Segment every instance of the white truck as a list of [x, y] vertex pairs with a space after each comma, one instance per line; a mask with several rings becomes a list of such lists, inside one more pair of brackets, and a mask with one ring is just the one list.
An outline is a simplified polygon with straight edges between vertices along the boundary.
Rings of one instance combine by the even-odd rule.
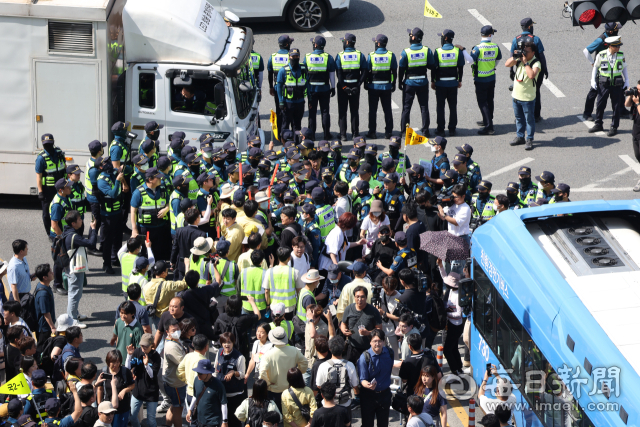
[[[250, 58], [254, 36], [250, 28], [229, 26], [207, 0], [0, 0], [0, 126], [0, 194], [36, 194], [35, 158], [42, 149], [41, 134], [50, 133], [67, 157], [67, 164], [75, 163], [84, 168], [89, 155], [88, 144], [91, 140], [111, 141], [110, 127], [117, 121], [127, 121], [138, 138], [132, 145], [135, 150], [144, 136], [144, 125], [152, 120], [165, 125], [160, 134], [161, 151], [166, 153], [172, 132], [184, 131], [188, 141], [197, 146], [199, 136], [206, 132], [214, 136], [216, 147], [231, 140], [243, 151], [248, 138], [258, 134], [264, 142], [264, 133], [258, 127], [258, 95]], [[195, 99], [185, 104], [183, 94], [185, 90], [195, 93]]]

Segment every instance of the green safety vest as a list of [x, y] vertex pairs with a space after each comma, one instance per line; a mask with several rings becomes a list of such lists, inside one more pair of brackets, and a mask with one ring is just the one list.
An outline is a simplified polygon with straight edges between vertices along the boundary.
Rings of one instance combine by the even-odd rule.
[[326, 238], [336, 225], [335, 216], [335, 212], [332, 206], [326, 205], [320, 209], [316, 213], [318, 220], [318, 228], [320, 229], [321, 239], [324, 244]]
[[[148, 163], [149, 167], [156, 167], [158, 158], [159, 158], [158, 150], [156, 150], [156, 151], [153, 155], [149, 156], [143, 151], [142, 146], [146, 139], [151, 139], [147, 137], [143, 138], [145, 139], [142, 139], [139, 145], [138, 152], [139, 154], [143, 154], [149, 158], [149, 159]], [[155, 147], [155, 140], [152, 140]]]
[[420, 49], [416, 50], [409, 48], [404, 49], [408, 64], [406, 74], [408, 80], [421, 79], [427, 79], [427, 64], [429, 48], [424, 46]]
[[479, 200], [477, 193], [472, 196], [471, 202], [471, 206], [473, 207], [473, 211], [472, 215], [474, 219], [480, 217], [485, 220], [493, 218], [496, 214], [494, 208], [493, 201], [495, 200], [495, 196], [489, 194], [489, 199], [485, 204], [483, 208], [482, 212], [479, 212], [477, 204]]
[[324, 85], [329, 84], [329, 74], [327, 70], [328, 66], [329, 55], [326, 53], [319, 54], [311, 53], [306, 53], [305, 64], [308, 71], [309, 81], [309, 85]]
[[[101, 209], [108, 213], [119, 211], [121, 207], [122, 201], [122, 194], [121, 191], [115, 199], [110, 196], [103, 194], [99, 197]], [[102, 180], [108, 182], [109, 186], [113, 188], [115, 183], [107, 173], [101, 173], [97, 180]]]
[[166, 215], [160, 219], [156, 216], [160, 211], [167, 206], [166, 190], [162, 184], [156, 188], [156, 193], [161, 191], [161, 197], [157, 200], [152, 199], [149, 195], [146, 188], [142, 185], [137, 188], [142, 197], [142, 205], [138, 208], [137, 221], [139, 225], [154, 225], [162, 221], [168, 220]]
[[526, 204], [528, 204], [531, 200], [532, 202], [531, 197], [536, 193], [538, 189], [538, 185], [536, 183], [532, 183], [532, 188], [531, 188], [525, 192], [521, 190], [518, 190], [518, 196], [520, 200]]
[[57, 180], [66, 177], [66, 162], [64, 154], [60, 149], [56, 147], [55, 150], [58, 158], [57, 163], [54, 163], [47, 151], [43, 150], [38, 153], [38, 156], [42, 156], [46, 163], [45, 171], [42, 174], [42, 187], [54, 187]]
[[[399, 153], [398, 162], [396, 166], [396, 173], [400, 176], [404, 175], [405, 171], [405, 157], [404, 153]], [[382, 160], [384, 160], [388, 158], [392, 156], [388, 152], [384, 152], [382, 155]]]
[[[129, 277], [129, 285], [135, 283], [140, 285], [140, 283], [144, 278], [145, 282], [147, 278], [145, 274], [141, 274], [139, 273], [135, 274], [131, 273]], [[140, 297], [138, 301], [137, 301], [140, 305], [145, 306], [147, 305], [146, 301], [144, 297], [144, 292], [142, 292]], [[141, 287], [142, 291], [144, 290], [142, 284]]]
[[254, 72], [258, 72], [261, 56], [260, 54], [252, 51], [250, 55], [252, 63], [252, 67], [254, 71]]
[[[177, 219], [176, 215], [175, 215], [172, 207], [171, 207], [170, 212], [171, 230], [175, 232], [179, 228], [177, 225]], [[180, 193], [174, 190], [171, 194], [170, 199], [170, 207], [173, 203], [173, 200], [177, 199], [181, 202], [184, 198]], [[182, 215], [183, 221], [184, 219], [184, 215], [182, 212], [178, 215]]]
[[343, 83], [356, 83], [359, 81], [360, 73], [360, 59], [361, 51], [356, 50], [352, 52], [341, 52], [337, 55], [340, 59], [341, 68], [343, 71]]
[[178, 165], [175, 170], [174, 178], [176, 174], [185, 175], [189, 178], [192, 178], [192, 181], [189, 182], [188, 193], [188, 198], [195, 201], [197, 198], [199, 187], [196, 180], [189, 169], [183, 165]]
[[[294, 330], [294, 326], [292, 321], [285, 320], [281, 320], [280, 327], [283, 327], [289, 340], [291, 340], [293, 335]], [[277, 327], [273, 321], [269, 325], [271, 329], [272, 330]]]
[[184, 212], [181, 212], [176, 218], [176, 232], [177, 230], [178, 229], [184, 227], [185, 221]]
[[202, 287], [206, 285], [207, 280], [206, 271], [207, 261], [208, 263], [207, 257], [202, 256], [198, 262], [193, 261], [193, 255], [191, 255], [189, 259], [190, 263], [189, 264], [189, 271], [195, 271], [199, 273], [200, 277], [198, 284], [198, 287]]
[[599, 72], [600, 77], [604, 77], [610, 79], [610, 83], [613, 84], [613, 80], [614, 78], [622, 76], [622, 71], [624, 67], [624, 55], [621, 51], [616, 54], [616, 59], [612, 68], [607, 58], [608, 49], [597, 53], [601, 60]]
[[121, 267], [121, 271], [122, 291], [126, 293], [129, 285], [129, 278], [134, 267], [135, 261], [138, 257], [136, 254], [132, 254], [128, 252], [124, 252], [119, 258], [120, 263]]
[[[114, 146], [119, 146], [122, 150], [122, 155], [120, 159], [118, 160], [122, 163], [124, 163], [127, 159], [129, 150], [128, 149], [125, 145], [120, 143], [115, 139], [114, 139], [109, 146], [109, 153]], [[140, 152], [142, 152], [141, 149]]]
[[[222, 273], [226, 264], [230, 263], [229, 267], [226, 273], [222, 279], [221, 295], [226, 297], [237, 294], [235, 277], [235, 273], [237, 270], [237, 266], [235, 262], [225, 259], [221, 259], [217, 265], [218, 272], [222, 275]], [[210, 263], [210, 275], [213, 279], [214, 275], [213, 268], [215, 267], [213, 263]]]
[[289, 265], [287, 273], [283, 274], [283, 273], [274, 274], [274, 269], [270, 267], [269, 272], [270, 282], [269, 280], [270, 298], [272, 303], [277, 302], [283, 302], [286, 308], [294, 307], [296, 303], [296, 289], [294, 277], [294, 269]]
[[289, 58], [288, 54], [273, 53], [271, 56], [271, 61], [273, 70], [275, 74], [277, 74], [281, 68], [289, 64]]
[[[253, 266], [255, 267], [248, 267], [243, 269], [241, 277], [241, 296], [251, 296], [255, 299], [255, 303], [259, 310], [264, 310], [267, 308], [266, 301], [265, 292], [262, 288], [263, 279], [264, 279], [265, 272], [262, 268]], [[253, 311], [251, 304], [247, 301], [243, 301], [242, 304], [244, 309], [249, 312]]]
[[[218, 190], [217, 192], [214, 188], [210, 189], [212, 190], [209, 194], [213, 195], [213, 201], [211, 211], [213, 212], [219, 201], [220, 200]], [[215, 228], [217, 219], [216, 217], [217, 216], [212, 213], [210, 217], [209, 224], [210, 226]], [[198, 195], [202, 195], [204, 198], [204, 194], [200, 188], [198, 191]], [[205, 199], [206, 201], [206, 196]]]
[[541, 185], [537, 190], [535, 196], [530, 200], [534, 202], [536, 201], [540, 198], [549, 201], [554, 198], [553, 192], [552, 194], [551, 192], [548, 196], [544, 193], [544, 189]]
[[[32, 401], [32, 405], [35, 413], [38, 420], [38, 425], [42, 424], [43, 420], [49, 417], [47, 412], [45, 408], [45, 403], [49, 398], [54, 397], [53, 390], [45, 390], [45, 394], [40, 394], [36, 395], [30, 394], [27, 398], [27, 400]], [[35, 404], [37, 400], [37, 410]], [[50, 394], [51, 396], [46, 395]]]
[[346, 174], [347, 168], [351, 167], [346, 163], [343, 163], [341, 168], [338, 173], [338, 180], [349, 183], [347, 181]]
[[303, 299], [308, 295], [312, 297], [315, 305], [317, 302], [312, 292], [305, 288], [301, 290], [301, 291], [298, 298], [297, 309], [297, 316], [304, 322], [308, 321], [307, 320], [306, 314], [306, 310], [303, 306]]
[[301, 64], [301, 74], [299, 78], [294, 78], [290, 65], [288, 65], [286, 69], [286, 79], [284, 85], [284, 94], [286, 99], [293, 100], [297, 100], [305, 97], [307, 93], [306, 86], [307, 81], [306, 80], [307, 75], [306, 68]]
[[489, 77], [495, 75], [495, 69], [496, 59], [498, 55], [499, 49], [497, 44], [490, 42], [483, 42], [477, 46], [479, 52], [477, 62], [475, 75], [478, 77]]
[[95, 168], [95, 159], [91, 158], [90, 157], [86, 164], [85, 173], [85, 181], [84, 185], [86, 194], [89, 195], [93, 195], [93, 186], [90, 180], [89, 174], [91, 170], [91, 169]]
[[360, 197], [359, 197], [354, 201], [354, 205], [361, 204], [360, 208], [356, 214], [358, 221], [363, 220], [362, 213], [362, 208], [365, 206], [371, 206], [372, 202], [376, 198], [372, 197], [368, 198], [363, 204]]
[[440, 81], [449, 81], [458, 79], [457, 68], [458, 59], [460, 51], [456, 46], [452, 50], [444, 50], [440, 48], [436, 49], [436, 56], [438, 61], [437, 78]]
[[69, 200], [73, 209], [78, 211], [82, 216], [86, 211], [86, 204], [85, 202], [86, 198], [84, 188], [81, 183], [77, 182], [80, 187], [79, 191], [74, 184], [71, 188], [71, 193], [69, 197]]
[[372, 84], [389, 84], [393, 82], [393, 75], [391, 71], [391, 67], [393, 52], [387, 51], [386, 53], [380, 54], [373, 52], [369, 53], [370, 57], [372, 69]]
[[[71, 204], [57, 193], [52, 200], [49, 206], [49, 216], [51, 216], [52, 206], [55, 204], [60, 204], [63, 209], [63, 213], [62, 217], [60, 221], [60, 229], [62, 230], [66, 224], [64, 218], [68, 212], [72, 210]], [[51, 225], [50, 232], [55, 234], [53, 227]]]

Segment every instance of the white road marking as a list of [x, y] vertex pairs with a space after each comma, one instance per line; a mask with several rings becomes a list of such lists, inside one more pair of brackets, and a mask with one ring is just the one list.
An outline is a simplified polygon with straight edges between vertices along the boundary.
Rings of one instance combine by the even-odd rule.
[[[595, 123], [594, 122], [586, 121], [582, 116], [582, 114], [575, 116], [581, 121], [590, 129], [595, 126]], [[595, 135], [601, 136], [605, 136], [605, 133], [602, 131], [597, 131], [599, 132], [595, 132]]]
[[[621, 175], [623, 175], [633, 170], [631, 166], [624, 169], [592, 183], [578, 189], [575, 189], [585, 192], [589, 190], [601, 190], [595, 187], [598, 185], [610, 181]], [[570, 190], [574, 192], [574, 189]]]
[[324, 26], [323, 26], [319, 28], [319, 32], [326, 38], [329, 37], [333, 37], [332, 33], [327, 30]]
[[524, 159], [507, 166], [500, 169], [489, 174], [485, 176], [483, 176], [483, 179], [487, 179], [501, 174], [520, 167], [521, 166], [531, 162], [535, 160], [534, 159], [529, 157]]
[[510, 43], [502, 43], [504, 47], [505, 46], [510, 52], [511, 46], [512, 44]]
[[468, 9], [469, 13], [473, 16], [483, 25], [490, 25], [492, 24], [475, 9]]
[[396, 110], [400, 108], [399, 107], [393, 100], [391, 101], [392, 109]]
[[592, 188], [594, 189], [589, 188], [587, 189], [583, 188], [575, 189], [571, 189], [571, 193], [577, 193], [598, 192], [606, 193], [613, 192], [629, 192], [633, 191], [633, 187], [627, 187], [619, 188], [621, 187], [616, 187], [614, 188]]
[[631, 156], [625, 155], [619, 155], [620, 158], [635, 172], [639, 175], [640, 175], [640, 164], [639, 164], [634, 160], [629, 157]]
[[557, 98], [562, 98], [566, 96], [550, 81], [551, 80], [546, 79], [543, 80], [543, 85], [549, 89]]

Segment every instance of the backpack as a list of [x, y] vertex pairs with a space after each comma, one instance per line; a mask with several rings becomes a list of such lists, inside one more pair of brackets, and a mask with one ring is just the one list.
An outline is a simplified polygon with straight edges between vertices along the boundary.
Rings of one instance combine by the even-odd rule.
[[[313, 247], [309, 239], [306, 234], [307, 233], [303, 233], [301, 236], [304, 242], [305, 246], [305, 254], [313, 254]], [[293, 233], [295, 237], [296, 237], [300, 236], [294, 227], [288, 226], [290, 227], [285, 228], [285, 230], [288, 230]]]
[[327, 374], [327, 381], [336, 385], [336, 393], [334, 399], [334, 403], [337, 405], [345, 404], [351, 397], [351, 392], [348, 372], [346, 368], [346, 364], [332, 359], [326, 362], [329, 366]]
[[[63, 352], [54, 360], [53, 367], [53, 373], [51, 377], [52, 384], [56, 384], [58, 381], [62, 381], [64, 377], [65, 368], [64, 367], [66, 359], [73, 356], [73, 352], [69, 351], [65, 352], [63, 348]], [[68, 356], [64, 357], [66, 353]]]
[[52, 376], [54, 369], [54, 361], [51, 357], [51, 352], [53, 351], [55, 339], [59, 337], [48, 337], [44, 342], [40, 351], [36, 354], [38, 366], [45, 371], [48, 376]]
[[52, 248], [52, 257], [55, 265], [56, 262], [63, 270], [69, 267], [71, 260], [76, 254], [79, 248], [76, 248], [74, 252], [70, 256], [66, 248], [65, 241], [66, 237], [63, 233], [63, 235], [55, 237]]
[[233, 317], [229, 317], [229, 321], [224, 323], [221, 333], [229, 332], [234, 335], [235, 339], [234, 347], [240, 351], [243, 352], [240, 346], [240, 334], [238, 330], [237, 323], [238, 318]]
[[38, 330], [38, 319], [35, 306], [35, 296], [41, 291], [45, 290], [41, 288], [36, 291], [35, 294], [28, 293], [22, 296], [20, 301], [21, 307], [20, 317], [24, 320], [30, 330], [34, 331]]
[[436, 295], [431, 295], [432, 303], [432, 309], [427, 314], [429, 325], [434, 332], [437, 332], [444, 329], [446, 327], [448, 318], [447, 313], [444, 302], [442, 298]]
[[[71, 414], [73, 412], [75, 403], [72, 392], [65, 392], [66, 388], [66, 382], [60, 381], [57, 388], [60, 404], [60, 416], [64, 417]], [[79, 381], [74, 379], [70, 381], [76, 383]]]
[[265, 402], [265, 406], [262, 408], [257, 407], [254, 403], [253, 399], [249, 398], [248, 418], [245, 423], [252, 427], [262, 427], [263, 417], [267, 412], [269, 401]]

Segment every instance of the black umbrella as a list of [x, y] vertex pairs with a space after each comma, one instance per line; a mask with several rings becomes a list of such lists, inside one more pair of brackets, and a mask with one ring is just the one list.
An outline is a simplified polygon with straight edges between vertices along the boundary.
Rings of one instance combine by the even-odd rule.
[[447, 231], [427, 231], [427, 232], [420, 234], [420, 249], [429, 253], [444, 261], [463, 260], [469, 257], [469, 244], [461, 237], [455, 236]]

